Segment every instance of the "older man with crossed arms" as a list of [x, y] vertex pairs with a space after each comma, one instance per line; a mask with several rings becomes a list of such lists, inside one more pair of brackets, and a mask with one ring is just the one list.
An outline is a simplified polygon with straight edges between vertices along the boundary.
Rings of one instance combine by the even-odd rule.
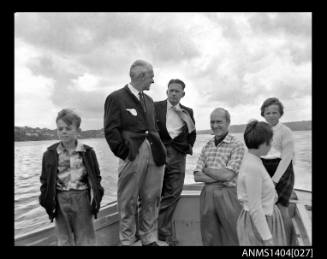
[[217, 108], [210, 114], [210, 123], [214, 136], [213, 138], [209, 140], [203, 148], [194, 171], [194, 178], [196, 182], [204, 182], [205, 184], [201, 192], [200, 199], [200, 219], [201, 233], [203, 245], [208, 246], [239, 245], [236, 229], [237, 220], [241, 210], [241, 206], [237, 198], [236, 185], [237, 177], [244, 154], [245, 150], [244, 144], [229, 133], [230, 115], [228, 111], [222, 108]]

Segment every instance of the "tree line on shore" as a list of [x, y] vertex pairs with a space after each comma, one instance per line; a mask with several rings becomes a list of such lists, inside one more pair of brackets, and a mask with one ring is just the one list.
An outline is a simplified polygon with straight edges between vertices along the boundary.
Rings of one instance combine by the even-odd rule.
[[[48, 140], [57, 139], [57, 133], [56, 129], [53, 130], [45, 128], [37, 128], [39, 127], [34, 128], [26, 126], [24, 127], [15, 126], [14, 131], [14, 141], [31, 141]], [[294, 122], [285, 122], [284, 124], [288, 126], [292, 131], [302, 131], [311, 130], [311, 121], [298, 121]], [[104, 138], [104, 132], [103, 128], [98, 130], [86, 130], [81, 132], [80, 139], [91, 138]], [[230, 133], [240, 133], [244, 132], [246, 124], [241, 124], [239, 125], [230, 125]], [[209, 130], [198, 130], [196, 134], [210, 134], [212, 130], [208, 129]]]

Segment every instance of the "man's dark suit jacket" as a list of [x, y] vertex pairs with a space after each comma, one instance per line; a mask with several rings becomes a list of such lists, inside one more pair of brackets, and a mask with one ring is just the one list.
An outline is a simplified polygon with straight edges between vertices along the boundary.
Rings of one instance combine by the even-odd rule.
[[[170, 136], [167, 130], [166, 126], [167, 104], [167, 100], [163, 101], [157, 102], [154, 103], [156, 112], [156, 120], [159, 131], [160, 136], [165, 146], [170, 145], [175, 149], [180, 152], [184, 154], [188, 154], [192, 155], [192, 150], [194, 143], [196, 139], [196, 130], [195, 130], [188, 134], [188, 129], [185, 123], [183, 127], [181, 133], [173, 139]], [[194, 123], [195, 121], [193, 115], [193, 110], [187, 107], [180, 104], [180, 107], [185, 110], [189, 113]]]
[[134, 160], [138, 152], [140, 146], [146, 137], [150, 144], [154, 160], [156, 165], [160, 166], [164, 164], [166, 159], [166, 150], [160, 138], [155, 122], [155, 110], [152, 98], [145, 94], [144, 93], [145, 102], [147, 110], [146, 113], [143, 111], [141, 103], [135, 95], [130, 90], [126, 84], [126, 86], [110, 94], [105, 101], [104, 114], [104, 131], [105, 137], [113, 153], [118, 157], [124, 160], [128, 157], [130, 161]]

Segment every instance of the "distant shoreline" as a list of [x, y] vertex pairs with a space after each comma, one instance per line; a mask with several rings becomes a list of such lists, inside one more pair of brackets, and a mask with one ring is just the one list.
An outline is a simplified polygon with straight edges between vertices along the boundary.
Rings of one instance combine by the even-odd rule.
[[[312, 130], [312, 121], [296, 121], [294, 122], [281, 122], [288, 127], [293, 131], [308, 131]], [[247, 124], [241, 124], [239, 125], [231, 125], [230, 128], [230, 132], [233, 133], [240, 133], [244, 132], [246, 125]], [[198, 129], [197, 134], [210, 134], [211, 132], [210, 128], [209, 130], [199, 130]]]
[[[25, 141], [32, 141], [53, 140], [57, 140], [57, 133], [56, 129], [52, 130], [46, 128], [40, 129], [42, 128], [35, 128], [24, 126], [26, 127], [21, 127], [15, 126], [15, 130], [14, 141], [18, 142]], [[283, 124], [289, 127], [293, 131], [310, 131], [312, 128], [312, 121], [297, 121], [293, 122], [283, 122]], [[98, 130], [86, 130], [81, 132], [81, 139], [94, 138], [104, 138], [104, 132], [103, 128]], [[230, 133], [241, 133], [245, 131], [246, 124], [242, 124], [238, 125], [230, 125]], [[205, 130], [197, 130], [197, 134], [211, 134], [211, 129]]]

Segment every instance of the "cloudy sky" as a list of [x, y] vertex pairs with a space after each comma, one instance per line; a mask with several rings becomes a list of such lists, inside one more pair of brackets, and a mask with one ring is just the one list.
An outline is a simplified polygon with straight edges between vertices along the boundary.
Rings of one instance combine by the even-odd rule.
[[215, 107], [224, 107], [231, 112], [231, 124], [245, 124], [251, 119], [260, 119], [260, 106], [266, 98], [275, 96], [281, 100], [285, 108], [285, 113], [281, 120], [283, 122], [303, 120], [311, 120], [311, 71], [311, 32], [312, 13], [157, 13], [15, 13], [15, 126], [25, 126], [55, 129], [55, 119], [59, 110], [69, 107], [77, 111], [82, 117], [82, 130], [99, 129], [103, 128], [103, 118], [104, 102], [108, 94], [130, 82], [129, 69], [132, 62], [137, 59], [145, 59], [154, 65], [155, 82], [148, 93], [156, 101], [165, 99], [168, 80], [175, 78], [182, 79], [186, 84], [186, 94], [181, 103], [194, 109], [197, 129], [209, 129], [209, 114]]

